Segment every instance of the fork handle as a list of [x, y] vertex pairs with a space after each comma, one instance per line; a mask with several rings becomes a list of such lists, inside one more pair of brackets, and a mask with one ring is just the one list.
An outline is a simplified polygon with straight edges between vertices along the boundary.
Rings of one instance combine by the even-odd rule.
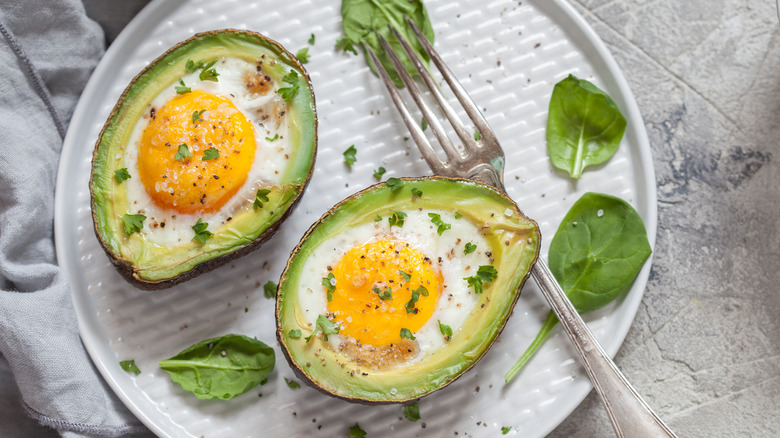
[[673, 433], [647, 404], [631, 385], [597, 341], [556, 281], [543, 259], [539, 258], [532, 268], [532, 275], [579, 354], [581, 361], [605, 407], [617, 437], [676, 437]]

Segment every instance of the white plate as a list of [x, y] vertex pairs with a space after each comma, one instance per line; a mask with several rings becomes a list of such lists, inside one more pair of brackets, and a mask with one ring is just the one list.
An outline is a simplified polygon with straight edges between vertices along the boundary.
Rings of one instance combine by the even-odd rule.
[[[340, 35], [340, 2], [318, 0], [258, 1], [156, 0], [140, 13], [113, 44], [94, 73], [76, 109], [64, 146], [57, 185], [55, 226], [58, 260], [70, 279], [82, 339], [99, 371], [124, 403], [156, 434], [173, 437], [308, 436], [346, 436], [348, 427], [358, 421], [371, 437], [423, 435], [427, 436], [500, 435], [502, 426], [512, 426], [510, 435], [541, 436], [552, 430], [580, 403], [591, 387], [564, 335], [557, 331], [511, 385], [503, 385], [503, 375], [535, 335], [548, 309], [536, 287], [529, 281], [499, 342], [479, 364], [456, 383], [420, 401], [422, 420], [413, 423], [403, 419], [401, 406], [366, 407], [335, 400], [305, 386], [292, 391], [283, 380], [294, 376], [277, 348], [277, 364], [269, 383], [231, 401], [200, 401], [174, 384], [156, 364], [199, 340], [233, 332], [253, 336], [275, 347], [272, 301], [263, 296], [262, 284], [269, 280], [277, 281], [287, 256], [305, 230], [334, 203], [375, 181], [371, 172], [381, 165], [389, 169], [385, 177], [430, 174], [410, 140], [379, 80], [370, 73], [363, 58], [334, 52], [334, 42]], [[312, 32], [317, 36], [307, 68], [312, 76], [320, 120], [318, 157], [313, 179], [296, 211], [278, 233], [258, 251], [220, 269], [168, 290], [147, 293], [125, 283], [107, 260], [92, 231], [88, 184], [92, 151], [100, 129], [119, 95], [137, 72], [172, 45], [200, 31], [225, 27], [253, 29], [278, 41], [293, 52], [306, 46]], [[650, 150], [641, 117], [625, 80], [603, 44], [572, 7], [562, 1], [427, 0], [439, 51], [484, 111], [507, 152], [507, 190], [525, 212], [540, 223], [545, 238], [542, 255], [560, 220], [574, 201], [585, 191], [599, 191], [622, 197], [632, 203], [644, 219], [652, 245], [656, 229], [656, 195]], [[628, 131], [616, 155], [604, 166], [586, 172], [578, 183], [551, 169], [545, 147], [546, 110], [553, 85], [570, 73], [591, 80], [609, 92], [628, 119]], [[608, 353], [614, 355], [631, 325], [649, 275], [649, 261], [626, 298], [586, 318]], [[342, 152], [354, 143], [358, 161], [350, 171], [343, 164]], [[136, 377], [121, 370], [119, 360], [134, 359], [143, 373]]]

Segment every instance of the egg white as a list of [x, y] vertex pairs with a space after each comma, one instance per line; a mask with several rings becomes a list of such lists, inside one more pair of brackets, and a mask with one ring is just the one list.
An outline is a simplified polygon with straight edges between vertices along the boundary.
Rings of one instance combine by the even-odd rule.
[[[441, 210], [421, 210], [405, 210], [406, 216], [403, 227], [389, 226], [386, 215], [382, 221], [365, 223], [355, 226], [348, 231], [326, 239], [310, 254], [303, 266], [298, 296], [305, 324], [313, 330], [318, 316], [328, 313], [326, 292], [321, 283], [323, 277], [327, 276], [329, 266], [334, 267], [349, 249], [371, 242], [389, 238], [408, 243], [433, 261], [433, 267], [440, 269], [443, 281], [442, 290], [435, 309], [430, 318], [414, 335], [419, 346], [419, 352], [407, 362], [393, 366], [401, 367], [416, 363], [434, 354], [446, 341], [440, 330], [439, 321], [451, 327], [454, 338], [459, 336], [458, 330], [477, 305], [479, 297], [463, 278], [475, 275], [479, 266], [491, 263], [491, 248], [477, 226], [464, 217], [456, 219], [453, 212]], [[451, 224], [451, 228], [438, 235], [437, 226], [432, 223], [428, 213], [437, 213], [445, 223]], [[328, 342], [336, 352], [342, 340], [341, 335], [328, 335]], [[464, 255], [464, 246], [469, 241], [478, 248], [472, 253]]]
[[[123, 183], [127, 192], [130, 212], [144, 214], [147, 218], [141, 231], [144, 237], [157, 244], [168, 247], [190, 242], [194, 235], [192, 228], [199, 218], [209, 224], [208, 230], [214, 232], [242, 211], [251, 209], [258, 188], [279, 183], [292, 149], [289, 137], [290, 128], [285, 117], [273, 116], [279, 112], [286, 113], [286, 103], [276, 92], [278, 84], [263, 95], [250, 92], [246, 85], [246, 75], [256, 72], [256, 64], [235, 58], [221, 58], [214, 66], [219, 74], [218, 81], [200, 81], [198, 70], [181, 78], [187, 87], [227, 98], [253, 124], [256, 144], [255, 156], [245, 182], [235, 195], [218, 211], [212, 213], [194, 214], [183, 214], [156, 206], [141, 181], [138, 171], [138, 153], [141, 137], [150, 121], [149, 113], [152, 108], [158, 109], [176, 96], [176, 87], [180, 85], [178, 81], [165, 89], [151, 102], [133, 129], [128, 144], [124, 146], [122, 155], [115, 157], [123, 163], [118, 167], [126, 167], [131, 177]], [[202, 116], [206, 121], [209, 115], [206, 111]], [[266, 140], [275, 136], [279, 136], [273, 141]], [[264, 120], [262, 114], [270, 115]], [[164, 223], [164, 227], [154, 225]]]

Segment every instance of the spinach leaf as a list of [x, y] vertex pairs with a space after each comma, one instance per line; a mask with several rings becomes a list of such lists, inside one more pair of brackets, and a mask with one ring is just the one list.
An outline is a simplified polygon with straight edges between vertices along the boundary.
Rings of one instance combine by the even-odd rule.
[[168, 373], [173, 381], [180, 384], [184, 389], [193, 393], [200, 399], [218, 398], [227, 400], [244, 393], [261, 383], [274, 370], [275, 354], [273, 349], [262, 342], [242, 335], [229, 334], [221, 337], [204, 340], [189, 347], [170, 359], [160, 361], [159, 366]]
[[[583, 195], [572, 207], [564, 218], [551, 242], [548, 259], [550, 269], [579, 314], [599, 309], [623, 294], [629, 289], [651, 252], [644, 225], [638, 213], [626, 202], [619, 198], [609, 195], [589, 192]], [[551, 310], [535, 339], [506, 375], [505, 379], [508, 383], [533, 355], [542, 344], [559, 320]]]
[[614, 102], [607, 94], [588, 81], [570, 75], [555, 85], [550, 102], [546, 132], [548, 154], [554, 167], [567, 172], [574, 178], [580, 178], [585, 167], [602, 163], [609, 159], [616, 151], [626, 129], [626, 121]]
[[[427, 65], [429, 58], [420, 44], [411, 28], [406, 23], [405, 16], [409, 16], [429, 41], [433, 42], [434, 34], [426, 8], [421, 0], [342, 0], [342, 23], [344, 34], [336, 44], [337, 48], [356, 52], [353, 47], [367, 44], [372, 48], [397, 87], [402, 88], [403, 84], [384, 49], [380, 43], [377, 33], [381, 34], [388, 42], [393, 50], [401, 60], [408, 72], [414, 77], [417, 73], [413, 66], [390, 28], [394, 28], [406, 39]], [[365, 50], [366, 61], [376, 74], [376, 69]]]

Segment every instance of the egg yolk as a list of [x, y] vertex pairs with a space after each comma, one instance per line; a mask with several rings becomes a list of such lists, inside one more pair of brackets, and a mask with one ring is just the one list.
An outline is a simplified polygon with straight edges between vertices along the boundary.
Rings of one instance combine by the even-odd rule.
[[353, 248], [346, 253], [332, 270], [336, 282], [331, 301], [328, 302], [328, 311], [334, 314], [334, 320], [341, 327], [340, 334], [349, 336], [366, 345], [384, 346], [401, 340], [401, 330], [405, 328], [413, 333], [420, 329], [430, 318], [434, 311], [441, 291], [442, 279], [440, 272], [432, 266], [431, 260], [407, 243], [394, 240], [380, 240]]
[[231, 101], [223, 97], [197, 90], [184, 94], [178, 95], [150, 114], [151, 118], [142, 135], [138, 155], [138, 169], [142, 183], [154, 203], [159, 207], [187, 214], [209, 213], [219, 210], [238, 190], [245, 182], [254, 158], [256, 146], [253, 126]]

